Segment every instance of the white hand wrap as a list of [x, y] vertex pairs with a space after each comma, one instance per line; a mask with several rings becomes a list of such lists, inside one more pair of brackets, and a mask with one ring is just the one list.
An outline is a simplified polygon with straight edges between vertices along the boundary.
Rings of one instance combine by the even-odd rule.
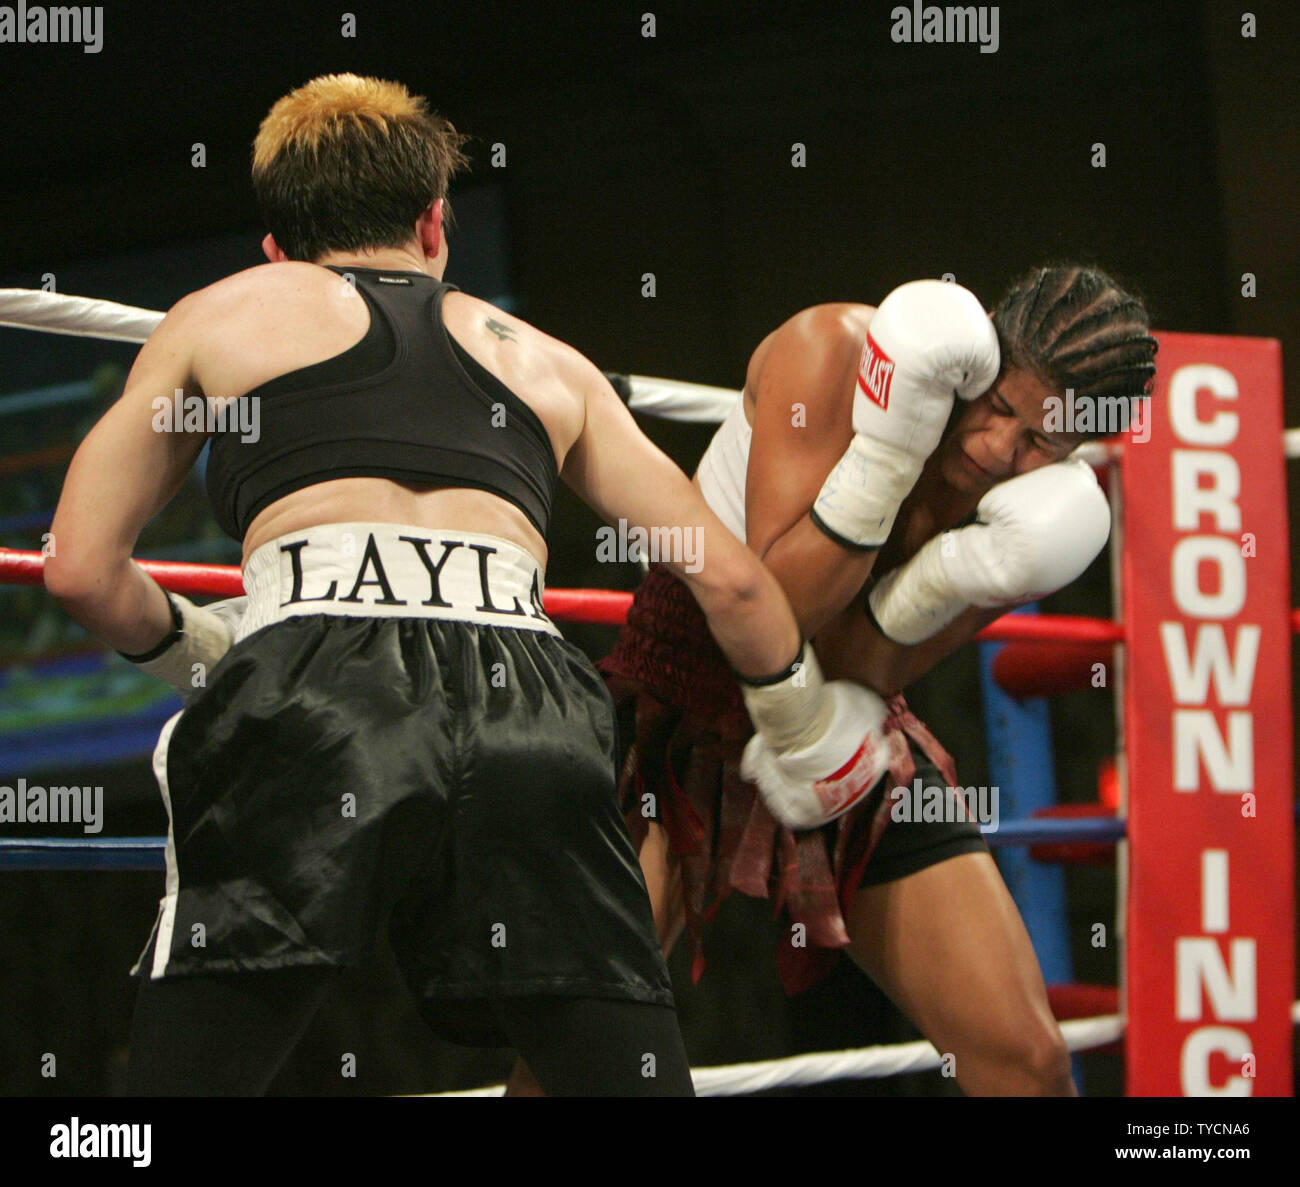
[[867, 598], [881, 632], [897, 644], [912, 645], [933, 637], [970, 606], [1014, 605], [1038, 599], [1074, 581], [1103, 548], [1110, 532], [1110, 508], [1090, 466], [1078, 459], [1067, 459], [998, 484], [978, 503], [979, 522], [931, 539], [906, 563], [881, 579]]
[[213, 604], [210, 608], [199, 607], [180, 595], [168, 592], [167, 597], [173, 612], [173, 630], [159, 646], [141, 656], [123, 655], [140, 670], [170, 685], [187, 704], [206, 685], [208, 675], [233, 644], [236, 625], [243, 612], [244, 597]]
[[847, 682], [826, 683], [811, 649], [805, 645], [798, 669], [780, 682], [759, 686], [741, 684], [746, 704], [757, 731], [743, 751], [741, 774], [756, 785], [766, 805], [776, 819], [794, 830], [818, 827], [849, 811], [863, 799], [887, 769], [888, 751], [881, 728], [888, 712], [881, 698], [865, 687]]
[[781, 749], [800, 747], [824, 732], [829, 719], [830, 707], [824, 695], [826, 683], [814, 650], [805, 642], [789, 672], [780, 678], [757, 683], [741, 679], [740, 686], [747, 710], [757, 732], [765, 736], [774, 747]]
[[857, 551], [880, 548], [888, 539], [901, 504], [919, 477], [924, 462], [886, 444], [855, 434], [846, 452], [832, 470], [820, 490], [811, 513], [813, 521], [822, 531], [843, 546]]

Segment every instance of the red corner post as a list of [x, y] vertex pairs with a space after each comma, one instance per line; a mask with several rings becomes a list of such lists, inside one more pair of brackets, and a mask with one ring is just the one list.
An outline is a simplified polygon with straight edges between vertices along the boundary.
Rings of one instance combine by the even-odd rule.
[[1280, 346], [1276, 341], [1186, 334], [1160, 335], [1159, 374], [1148, 423], [1126, 439], [1123, 461], [1122, 601], [1126, 640], [1124, 711], [1128, 829], [1126, 929], [1127, 1087], [1128, 1095], [1291, 1095], [1292, 1082], [1290, 1003], [1295, 976], [1295, 891], [1288, 545]]

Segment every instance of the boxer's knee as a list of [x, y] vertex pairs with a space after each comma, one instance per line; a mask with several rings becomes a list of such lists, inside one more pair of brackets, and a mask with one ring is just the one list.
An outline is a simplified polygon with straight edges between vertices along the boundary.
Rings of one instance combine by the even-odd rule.
[[1049, 1027], [1045, 1027], [1032, 1039], [1021, 1065], [1032, 1082], [1037, 1085], [1042, 1095], [1070, 1095], [1073, 1091], [1072, 1069], [1070, 1052], [1058, 1027], [1054, 1023]]
[[977, 1088], [979, 1095], [1069, 1096], [1075, 1094], [1070, 1053], [1058, 1025], [1051, 1018], [1032, 1022], [1028, 1021], [1009, 1039], [1001, 1045]]

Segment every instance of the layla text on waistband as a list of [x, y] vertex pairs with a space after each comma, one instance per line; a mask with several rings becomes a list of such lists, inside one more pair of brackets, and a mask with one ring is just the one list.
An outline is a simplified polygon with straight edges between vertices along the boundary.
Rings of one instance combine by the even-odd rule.
[[323, 525], [284, 535], [256, 549], [244, 566], [244, 583], [250, 602], [237, 634], [242, 638], [273, 621], [308, 614], [371, 617], [432, 617], [561, 634], [545, 613], [541, 566], [526, 550], [495, 536], [391, 524], [345, 523]]

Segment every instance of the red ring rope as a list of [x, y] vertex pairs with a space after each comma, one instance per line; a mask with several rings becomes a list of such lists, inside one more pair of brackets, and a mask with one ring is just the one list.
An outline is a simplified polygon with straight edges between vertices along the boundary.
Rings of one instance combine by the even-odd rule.
[[[1066, 642], [1098, 644], [1124, 641], [1123, 625], [1110, 620], [1080, 616], [1042, 615], [1008, 615], [981, 631], [977, 638], [984, 641]], [[140, 567], [166, 588], [177, 593], [231, 597], [243, 594], [241, 571], [236, 566], [141, 560]], [[545, 592], [545, 610], [557, 621], [620, 625], [624, 622], [633, 596], [628, 592], [592, 589], [552, 589]], [[40, 552], [0, 548], [0, 584], [41, 585], [44, 558]], [[1292, 628], [1300, 633], [1300, 611], [1292, 611]]]
[[[1016, 616], [1001, 620], [979, 634], [982, 640], [1038, 640], [1065, 639], [1090, 642], [1113, 642], [1122, 639], [1122, 627], [1106, 620], [1066, 616]], [[230, 597], [243, 594], [241, 571], [236, 566], [165, 561], [140, 560], [141, 568], [166, 588], [178, 593]], [[594, 589], [550, 589], [545, 594], [545, 610], [557, 621], [620, 625], [624, 622], [633, 596], [628, 592]], [[0, 548], [0, 584], [41, 585], [44, 558], [40, 552]]]

